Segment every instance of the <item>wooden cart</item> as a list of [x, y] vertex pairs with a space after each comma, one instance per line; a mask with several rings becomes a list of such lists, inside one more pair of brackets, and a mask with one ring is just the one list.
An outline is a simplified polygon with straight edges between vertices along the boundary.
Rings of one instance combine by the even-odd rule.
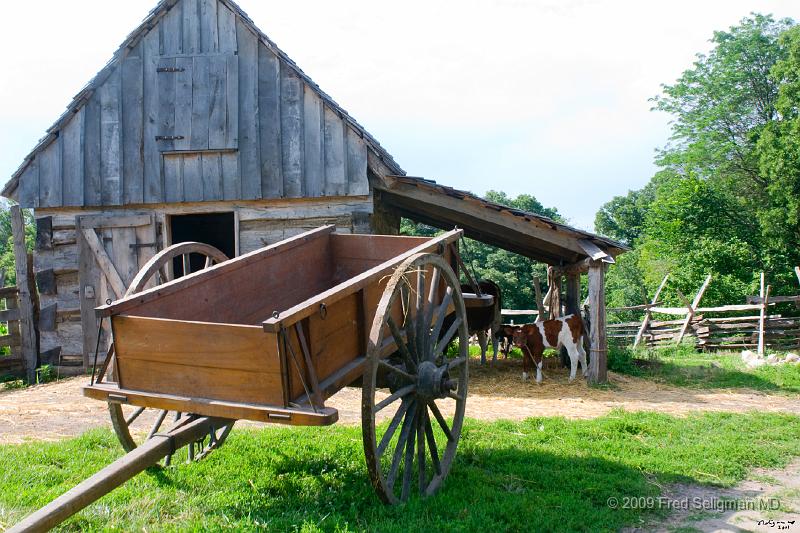
[[[152, 259], [136, 277], [124, 298], [97, 309], [100, 320], [109, 320], [114, 339], [105, 361], [84, 391], [85, 396], [108, 402], [114, 428], [129, 456], [147, 455], [149, 465], [140, 460], [122, 475], [99, 472], [98, 480], [114, 477], [117, 485], [164, 457], [168, 464], [177, 449], [186, 444], [188, 459], [198, 459], [223, 443], [237, 419], [297, 425], [327, 425], [338, 421], [338, 411], [324, 402], [348, 384], [362, 387], [362, 435], [369, 476], [380, 499], [391, 504], [406, 500], [413, 491], [428, 496], [438, 489], [450, 470], [461, 432], [468, 386], [468, 332], [465, 305], [491, 305], [491, 297], [462, 293], [456, 272], [463, 267], [457, 249], [460, 229], [432, 238], [338, 234], [328, 225], [231, 260], [212, 247], [188, 242], [165, 249]], [[174, 272], [191, 271], [193, 264], [201, 270], [173, 280]], [[457, 351], [446, 349], [457, 338]]]

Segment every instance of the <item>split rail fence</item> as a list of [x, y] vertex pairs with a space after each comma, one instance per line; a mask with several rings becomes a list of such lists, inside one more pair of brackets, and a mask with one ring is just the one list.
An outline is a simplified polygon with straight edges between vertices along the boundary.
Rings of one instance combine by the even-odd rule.
[[[707, 351], [735, 349], [753, 349], [762, 355], [766, 347], [779, 351], [800, 350], [800, 317], [785, 317], [778, 314], [769, 314], [769, 308], [780, 303], [793, 303], [800, 309], [800, 295], [790, 296], [770, 296], [771, 287], [765, 284], [765, 278], [762, 272], [759, 296], [748, 296], [746, 304], [727, 305], [712, 307], [701, 307], [700, 303], [712, 276], [707, 277], [691, 303], [680, 291], [676, 291], [684, 307], [663, 307], [659, 298], [668, 281], [669, 273], [665, 276], [650, 304], [607, 309], [611, 312], [639, 310], [645, 312], [642, 321], [607, 324], [608, 336], [611, 341], [620, 344], [655, 346], [681, 343], [686, 337], [691, 338], [698, 348]], [[655, 320], [653, 314], [684, 316], [678, 319]], [[710, 317], [709, 314], [728, 314], [750, 312], [745, 316]], [[796, 267], [795, 271], [800, 283], [800, 267]]]

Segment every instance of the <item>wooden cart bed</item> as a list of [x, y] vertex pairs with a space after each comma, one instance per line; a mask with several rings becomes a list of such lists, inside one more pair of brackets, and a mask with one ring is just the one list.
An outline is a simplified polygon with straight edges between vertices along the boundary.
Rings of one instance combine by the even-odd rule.
[[449, 245], [456, 245], [456, 231], [434, 238], [338, 234], [328, 225], [98, 308], [100, 317], [110, 317], [114, 342], [116, 383], [102, 382], [84, 388], [84, 394], [97, 399], [220, 417], [312, 425], [334, 423], [338, 417], [334, 408], [313, 408], [302, 377], [313, 373], [325, 400], [359, 376], [366, 351], [368, 334], [377, 303], [394, 268], [411, 255], [422, 252], [437, 252], [452, 262]]

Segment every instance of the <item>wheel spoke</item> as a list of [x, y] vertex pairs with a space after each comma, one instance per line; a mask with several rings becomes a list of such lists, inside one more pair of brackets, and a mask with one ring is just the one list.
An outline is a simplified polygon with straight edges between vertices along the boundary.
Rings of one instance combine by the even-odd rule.
[[463, 397], [452, 391], [447, 391], [446, 396], [457, 401], [462, 401]]
[[453, 337], [456, 333], [458, 329], [461, 324], [462, 320], [461, 318], [456, 318], [453, 323], [443, 337], [437, 342], [436, 348], [433, 352], [433, 359], [435, 360], [443, 351]]
[[424, 413], [426, 437], [433, 467], [437, 475], [441, 475], [441, 466], [434, 434], [427, 409], [425, 409]]
[[407, 368], [412, 370], [416, 370], [416, 363], [413, 357], [409, 351], [408, 346], [403, 339], [403, 335], [392, 317], [390, 315], [387, 319], [387, 324], [389, 325], [392, 335], [394, 338], [399, 350], [405, 361]]
[[390, 395], [382, 401], [375, 405], [373, 412], [377, 413], [396, 400], [405, 396], [413, 392], [416, 388], [416, 384], [413, 383], [399, 389]]
[[[417, 429], [417, 452], [418, 474], [418, 487], [420, 494], [423, 494], [426, 486], [425, 463], [425, 444], [424, 431], [425, 423], [424, 416], [418, 416], [416, 421]], [[424, 407], [421, 411], [425, 411]]]
[[415, 326], [416, 350], [419, 362], [425, 360], [425, 332], [426, 328], [423, 322], [425, 312], [424, 308], [425, 294], [425, 272], [424, 268], [420, 268], [417, 272], [416, 297], [415, 313], [414, 320]]
[[404, 399], [394, 416], [380, 442], [377, 448], [377, 455], [379, 459], [383, 454], [401, 421], [411, 405], [416, 402], [412, 400]]
[[427, 404], [439, 424], [442, 430], [445, 434], [448, 440], [448, 441], [452, 441], [453, 437], [452, 433], [434, 400], [432, 400]]
[[398, 367], [394, 366], [384, 359], [383, 359], [378, 363], [382, 366], [386, 368], [392, 372], [396, 373], [408, 380], [412, 381], [416, 381], [416, 376], [409, 373]]
[[438, 340], [446, 315], [447, 308], [448, 308], [452, 299], [452, 294], [453, 288], [448, 286], [445, 296], [436, 311], [436, 322], [431, 331], [430, 337], [435, 347]]
[[396, 444], [390, 470], [386, 480], [386, 484], [392, 491], [398, 470], [400, 461], [402, 458], [406, 443], [409, 437], [410, 432], [413, 427], [413, 421], [416, 410], [410, 409], [406, 413], [398, 440]]
[[423, 320], [425, 336], [424, 345], [425, 353], [429, 353], [435, 344], [432, 340], [431, 334], [431, 324], [435, 307], [434, 302], [438, 288], [441, 271], [434, 266], [432, 276], [427, 298], [427, 305], [425, 311]]
[[207, 256], [205, 262], [203, 269], [211, 267], [213, 264], [213, 259], [209, 256]]
[[[413, 426], [406, 443], [404, 463], [403, 480], [401, 495], [401, 499], [404, 501], [408, 499], [413, 470], [413, 465], [415, 441], [416, 433], [415, 428]], [[415, 416], [419, 416], [417, 412]]]
[[455, 359], [453, 359], [447, 362], [448, 371], [456, 367], [463, 365], [467, 361], [467, 357], [462, 356]]
[[128, 425], [128, 426], [134, 422], [142, 413], [145, 409], [145, 407], [140, 407], [134, 411], [125, 421], [126, 425]]
[[162, 410], [159, 414], [150, 431], [147, 437], [148, 440], [153, 437], [157, 433], [168, 413], [168, 410]]

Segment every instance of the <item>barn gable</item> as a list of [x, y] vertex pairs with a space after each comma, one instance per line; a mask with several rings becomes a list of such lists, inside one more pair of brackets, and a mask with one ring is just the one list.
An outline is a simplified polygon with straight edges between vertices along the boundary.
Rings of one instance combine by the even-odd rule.
[[73, 101], [1, 192], [26, 207], [108, 206], [207, 201], [368, 195], [367, 162], [369, 152], [395, 173], [404, 173], [378, 143], [271, 42], [234, 3], [229, 0], [163, 0], [125, 41], [108, 64]]

